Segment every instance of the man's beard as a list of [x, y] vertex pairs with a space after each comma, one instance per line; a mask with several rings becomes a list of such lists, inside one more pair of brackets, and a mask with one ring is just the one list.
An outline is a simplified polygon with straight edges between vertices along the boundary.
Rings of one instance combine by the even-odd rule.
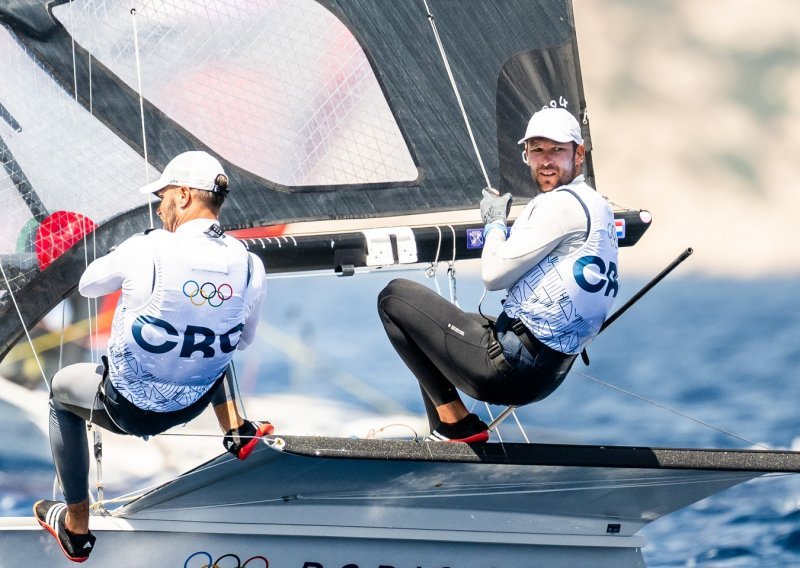
[[164, 204], [162, 209], [161, 218], [162, 224], [164, 228], [169, 231], [175, 230], [173, 226], [177, 217], [176, 213], [177, 209], [173, 200], [168, 201], [170, 202]]
[[[552, 190], [562, 186], [567, 185], [573, 181], [575, 177], [575, 167], [573, 166], [566, 170], [559, 170], [559, 174], [555, 185], [547, 191], [552, 191]], [[539, 183], [538, 179], [534, 176], [535, 194], [542, 193], [543, 191]]]

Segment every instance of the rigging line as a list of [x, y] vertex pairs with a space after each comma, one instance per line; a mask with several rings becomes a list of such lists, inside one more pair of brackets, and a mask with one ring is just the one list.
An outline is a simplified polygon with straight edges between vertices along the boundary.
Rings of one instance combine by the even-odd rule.
[[[752, 475], [745, 472], [731, 472], [727, 475], [693, 479], [688, 482], [681, 480], [656, 478], [651, 481], [641, 482], [637, 481], [601, 482], [596, 484], [558, 487], [515, 487], [502, 484], [496, 489], [494, 484], [480, 486], [470, 485], [463, 488], [457, 487], [452, 491], [446, 492], [423, 490], [412, 493], [382, 493], [368, 492], [339, 495], [327, 493], [298, 494], [294, 497], [298, 500], [311, 501], [374, 500], [378, 497], [385, 501], [448, 499], [454, 496], [465, 497], [506, 496], [568, 493], [612, 490], [616, 489], [666, 487], [691, 484], [695, 485], [719, 483], [751, 479]], [[196, 507], [184, 507], [177, 509], [158, 509], [162, 511], [174, 510], [174, 511], [213, 507], [215, 504]], [[223, 506], [246, 505], [254, 502], [241, 502], [239, 503], [227, 503]]]
[[[89, 323], [89, 346], [91, 361], [96, 364], [97, 360], [96, 346], [99, 346], [99, 328], [97, 320], [98, 313], [97, 310], [98, 303], [96, 298], [87, 298], [88, 315]], [[92, 59], [92, 52], [95, 45], [95, 31], [93, 25], [89, 25], [89, 44], [90, 48], [86, 50], [88, 57], [89, 106], [89, 110], [90, 116], [93, 116], [93, 82]], [[96, 233], [92, 229], [92, 253], [91, 257], [92, 261], [97, 260], [96, 241]], [[90, 169], [90, 177], [96, 182], [96, 170], [94, 167]], [[88, 257], [85, 260], [85, 268], [88, 268], [89, 262]], [[87, 233], [84, 229], [84, 241], [86, 246]]]
[[437, 224], [436, 229], [438, 233], [438, 240], [436, 254], [434, 260], [425, 272], [429, 278], [433, 278], [436, 290], [439, 295], [442, 296], [442, 294], [437, 277], [437, 273], [442, 241], [442, 233], [441, 229]]
[[58, 497], [60, 492], [60, 484], [57, 476], [58, 475], [54, 476], [52, 491], [52, 500], [55, 501], [59, 501]]
[[513, 416], [522, 435], [526, 443], [531, 444], [530, 440], [524, 428], [516, 414], [514, 406], [509, 406], [500, 413], [497, 418], [495, 418], [488, 403], [484, 402], [489, 416], [490, 417], [489, 430], [496, 433], [501, 443], [503, 440], [499, 428], [500, 423], [510, 414]]
[[[218, 438], [223, 439], [226, 435], [223, 433], [204, 433], [200, 432], [194, 433], [165, 432], [164, 432], [157, 434], [157, 436], [186, 437], [211, 438]], [[257, 436], [240, 436], [240, 438], [245, 439], [251, 439], [259, 437]]]
[[373, 428], [368, 431], [364, 439], [376, 439], [375, 437], [380, 433], [390, 428], [395, 427], [399, 427], [406, 428], [412, 432], [413, 436], [412, 441], [417, 442], [420, 438], [419, 433], [410, 425], [402, 423], [392, 423], [376, 429]]
[[518, 427], [524, 438], [526, 442], [526, 443], [531, 444], [530, 440], [527, 435], [524, 428], [514, 410], [512, 410], [512, 414], [516, 422]]
[[641, 211], [639, 208], [626, 206], [626, 205], [618, 203], [604, 196], [604, 197], [612, 207], [616, 207], [621, 210], [624, 211]]
[[[130, 13], [132, 18], [135, 59], [139, 100], [140, 116], [142, 135], [143, 156], [144, 160], [145, 176], [146, 183], [150, 182], [149, 177], [147, 143], [142, 89], [141, 68], [140, 55], [138, 39], [138, 30], [136, 16], [136, 8], [132, 0]], [[153, 198], [151, 194], [148, 194], [148, 208], [150, 228], [154, 228], [153, 209]]]
[[427, 17], [431, 26], [437, 45], [449, 79], [460, 109], [476, 156], [487, 187], [488, 188], [492, 187], [479, 150], [464, 106], [453, 74], [433, 17], [428, 4], [427, 0], [423, 0]]
[[[89, 316], [89, 335], [90, 347], [92, 354], [92, 362], [97, 362], [96, 357], [95, 348], [99, 349], [100, 344], [98, 314], [98, 300], [96, 297], [90, 299], [89, 303], [90, 307]], [[97, 259], [96, 242], [96, 234], [93, 230], [92, 235], [93, 260]], [[94, 322], [94, 326], [92, 326], [92, 322]]]
[[[165, 481], [161, 481], [117, 497], [100, 501], [92, 505], [93, 508], [104, 508], [105, 504], [112, 503], [128, 502], [139, 498], [150, 492], [176, 480], [178, 477], [173, 477]], [[184, 480], [196, 475], [224, 465], [237, 459], [235, 456], [222, 454], [223, 459], [215, 463], [207, 463], [180, 475], [180, 478]], [[273, 449], [282, 447], [282, 439], [278, 438], [263, 438], [264, 443], [269, 447]], [[161, 433], [157, 436], [164, 436], [168, 435], [177, 436], [193, 436], [194, 434]], [[321, 463], [307, 468], [307, 471], [321, 467]], [[183, 509], [171, 509], [177, 511]], [[207, 507], [212, 507], [217, 505], [211, 505]]]
[[479, 300], [478, 307], [477, 306], [478, 312], [482, 317], [488, 321], [489, 319], [482, 311], [482, 304], [488, 292], [488, 288], [484, 285], [482, 294]]
[[[73, 97], [76, 104], [75, 109], [72, 113], [73, 123], [73, 129], [77, 131], [78, 110], [79, 100], [77, 80], [77, 61], [75, 45], [75, 35], [73, 31], [70, 35], [72, 65], [73, 69]], [[63, 363], [64, 335], [66, 326], [65, 318], [66, 312], [66, 299], [63, 299], [61, 303], [62, 312], [61, 325], [61, 329], [59, 341], [58, 366], [58, 370], [61, 370]], [[87, 257], [86, 234], [86, 221], [85, 216], [81, 220], [81, 227], [83, 235], [84, 253], [85, 265]], [[69, 10], [70, 25], [72, 30], [76, 30], [74, 14], [74, 3], [70, 1]]]
[[[462, 497], [477, 496], [522, 495], [604, 491], [623, 488], [642, 488], [672, 486], [685, 483], [681, 481], [657, 479], [637, 481], [609, 482], [586, 486], [574, 486], [513, 489], [501, 485], [499, 490], [486, 490], [480, 491], [478, 487], [468, 486], [454, 494]], [[202, 505], [159, 508], [160, 512], [176, 512], [252, 505], [285, 501], [285, 497]], [[359, 493], [340, 495], [327, 493], [295, 494], [297, 501], [308, 501], [375, 500], [376, 493]], [[397, 501], [401, 500], [444, 499], [452, 497], [454, 493], [442, 494], [435, 494], [428, 492], [401, 495], [393, 494], [377, 494], [381, 499]], [[706, 478], [692, 480], [692, 483], [709, 483], [741, 480], [741, 475], [732, 474], [710, 480]], [[99, 502], [92, 507], [108, 503], [129, 501], [143, 495], [144, 489], [136, 494], [131, 494]], [[184, 479], [195, 472], [190, 472], [182, 477]], [[151, 486], [156, 489], [164, 483]]]
[[[493, 423], [495, 419], [490, 407], [489, 403], [484, 401], [484, 404], [491, 422], [489, 423]], [[501, 443], [503, 442], [503, 439], [499, 429], [495, 429], [495, 432], [498, 438]]]
[[36, 362], [48, 391], [50, 393], [50, 386], [48, 382], [43, 368], [35, 349], [27, 326], [25, 322], [10, 283], [3, 267], [2, 262], [0, 262], [0, 273], [1, 273], [6, 286], [6, 288], [13, 303], [18, 316], [21, 323]]
[[[272, 498], [221, 503], [214, 503], [205, 505], [187, 506], [182, 506], [167, 508], [161, 507], [157, 508], [159, 512], [175, 512], [190, 511], [212, 509], [219, 509], [250, 505], [255, 505], [267, 503], [275, 503], [286, 502], [287, 498], [286, 496]], [[294, 497], [298, 500], [304, 498], [298, 495]]]
[[249, 420], [246, 411], [239, 384], [238, 379], [233, 360], [231, 360], [229, 366], [232, 376], [232, 380], [235, 391], [235, 395], [238, 401], [238, 405], [241, 407], [242, 415], [245, 420]]
[[[75, 41], [74, 37], [74, 33], [70, 33], [71, 45], [71, 52], [73, 71], [73, 81], [74, 99], [77, 104], [78, 101], [77, 77], [76, 62]], [[70, 2], [69, 8], [70, 24], [72, 30], [75, 30], [74, 18], [73, 9], [73, 2]]]
[[658, 402], [626, 390], [580, 371], [575, 371], [576, 374], [632, 397], [655, 406], [682, 417], [718, 432], [734, 438], [753, 446], [761, 448], [765, 450], [771, 450], [771, 448], [762, 444], [756, 443], [736, 434], [698, 419]]
[[58, 370], [61, 370], [63, 366], [63, 349], [64, 343], [65, 325], [66, 303], [66, 299], [61, 301], [61, 331], [59, 345]]
[[456, 235], [455, 230], [452, 225], [448, 225], [451, 231], [453, 239], [453, 253], [452, 258], [448, 263], [448, 270], [447, 272], [449, 280], [448, 281], [451, 303], [460, 308], [457, 298], [456, 281], [456, 271], [455, 267], [456, 253]]
[[[278, 280], [325, 277], [342, 278], [336, 272], [331, 269], [320, 269], [294, 273], [290, 272], [284, 273], [267, 273], [266, 280]], [[373, 274], [408, 273], [413, 271], [417, 271], [421, 268], [415, 264], [410, 264], [406, 265], [388, 265], [385, 267], [362, 267], [356, 268], [354, 274]]]
[[451, 231], [453, 238], [453, 244], [452, 257], [450, 263], [451, 265], [454, 264], [457, 258], [457, 252], [456, 241], [457, 239], [455, 230], [453, 226], [452, 225], [448, 225]]
[[[150, 485], [117, 497], [98, 501], [92, 505], [93, 509], [107, 508], [104, 505], [114, 503], [125, 503], [139, 498], [146, 494], [175, 480], [175, 477], [165, 481], [160, 481]], [[185, 473], [181, 474], [180, 478], [185, 479], [223, 465], [235, 460], [235, 457], [222, 455], [226, 458], [216, 463], [205, 464], [198, 467]], [[162, 433], [157, 436], [165, 436], [169, 435], [176, 436], [211, 436], [213, 435], [193, 434]], [[269, 440], [264, 437], [264, 443], [270, 447], [274, 447], [274, 439]], [[222, 435], [213, 434], [217, 437]]]
[[[122, 503], [137, 499], [150, 492], [175, 480], [177, 478], [173, 477], [165, 481], [157, 482], [145, 487], [136, 489], [137, 490], [116, 497], [96, 502], [92, 507], [97, 508], [110, 503]], [[198, 467], [197, 469], [191, 470], [181, 475], [181, 478], [186, 479], [192, 476], [209, 470], [218, 467], [235, 459], [237, 459], [231, 455], [229, 459], [216, 463]], [[163, 433], [158, 435], [161, 436], [166, 435]]]
[[[94, 350], [92, 331], [92, 323], [93, 319], [92, 308], [92, 300], [88, 297], [86, 298], [87, 306], [88, 326], [89, 328], [88, 333], [91, 361], [96, 362]], [[89, 267], [89, 253], [87, 229], [87, 220], [85, 216], [82, 220], [83, 228], [84, 262], [84, 270]], [[59, 363], [59, 371], [61, 368], [61, 363]], [[63, 333], [63, 325], [62, 327], [62, 335]], [[62, 338], [62, 345], [63, 343], [63, 336]]]

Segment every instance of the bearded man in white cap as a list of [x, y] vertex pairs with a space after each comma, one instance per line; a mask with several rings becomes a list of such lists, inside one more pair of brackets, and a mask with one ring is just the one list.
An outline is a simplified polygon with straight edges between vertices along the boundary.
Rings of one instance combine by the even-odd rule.
[[506, 221], [511, 203], [511, 194], [501, 195], [488, 187], [480, 204], [485, 242], [482, 254], [482, 278], [488, 290], [508, 290], [501, 312], [497, 319], [464, 312], [425, 286], [403, 279], [392, 280], [378, 297], [378, 311], [388, 336], [395, 349], [419, 381], [431, 431], [428, 441], [486, 442], [489, 438], [488, 426], [465, 408], [457, 390], [479, 400], [502, 405], [519, 406], [541, 400], [553, 392], [564, 380], [575, 359], [599, 331], [618, 292], [617, 241], [613, 212], [607, 201], [585, 183], [582, 173], [585, 151], [578, 121], [567, 110], [549, 107], [534, 113], [519, 144], [523, 145], [523, 161], [528, 165], [538, 193], [520, 212], [509, 235]]
[[157, 211], [165, 230], [151, 230], [127, 239], [113, 251], [89, 264], [79, 283], [79, 292], [89, 298], [123, 290], [113, 320], [107, 353], [102, 364], [80, 363], [63, 368], [52, 379], [50, 406], [50, 440], [56, 471], [66, 502], [38, 501], [33, 508], [39, 523], [55, 537], [65, 555], [72, 561], [83, 562], [94, 548], [95, 538], [89, 531], [87, 420], [114, 432], [146, 438], [194, 419], [211, 403], [224, 433], [224, 447], [241, 460], [250, 454], [261, 437], [273, 432], [272, 424], [244, 421], [238, 412], [232, 385], [225, 373], [236, 349], [242, 349], [252, 342], [265, 290], [264, 264], [235, 239], [224, 235], [218, 223], [218, 214], [228, 192], [228, 178], [217, 159], [203, 151], [191, 151], [180, 154], [169, 163], [159, 179], [139, 190], [160, 199]]

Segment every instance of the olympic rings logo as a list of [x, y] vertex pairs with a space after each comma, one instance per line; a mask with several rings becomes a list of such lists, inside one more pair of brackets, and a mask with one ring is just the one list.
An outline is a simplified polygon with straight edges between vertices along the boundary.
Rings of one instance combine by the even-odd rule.
[[[263, 556], [254, 556], [248, 559], [243, 563], [238, 555], [231, 553], [225, 554], [213, 561], [211, 556], [208, 552], [202, 551], [198, 551], [189, 556], [184, 563], [184, 568], [190, 568], [190, 561], [196, 557], [204, 557], [208, 563], [204, 563], [198, 568], [223, 568], [223, 566], [231, 568], [244, 568], [250, 565], [251, 561], [262, 561], [264, 568], [269, 568], [269, 561]], [[223, 559], [230, 559], [230, 562], [220, 563]], [[193, 561], [192, 566], [196, 565]], [[256, 564], [251, 565], [255, 568]], [[203, 562], [201, 559], [197, 561]]]
[[189, 280], [184, 283], [182, 291], [184, 295], [188, 297], [194, 306], [201, 306], [207, 303], [212, 307], [218, 307], [233, 296], [233, 291], [231, 286], [227, 283], [221, 284], [218, 288], [214, 283], [206, 282], [201, 285], [193, 280]]

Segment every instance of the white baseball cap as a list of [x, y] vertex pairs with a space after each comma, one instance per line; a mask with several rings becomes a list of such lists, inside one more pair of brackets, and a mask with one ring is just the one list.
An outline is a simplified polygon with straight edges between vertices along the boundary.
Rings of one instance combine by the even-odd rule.
[[536, 137], [546, 138], [555, 142], [564, 143], [572, 141], [578, 144], [583, 144], [580, 126], [574, 116], [564, 108], [557, 108], [547, 107], [533, 114], [528, 124], [524, 137], [517, 144], [523, 144], [526, 140]]
[[223, 167], [218, 160], [206, 152], [202, 151], [187, 151], [176, 156], [168, 163], [160, 177], [155, 181], [140, 188], [139, 191], [144, 194], [155, 193], [168, 186], [186, 186], [190, 188], [214, 192], [221, 191], [214, 181], [220, 173], [224, 175]]

